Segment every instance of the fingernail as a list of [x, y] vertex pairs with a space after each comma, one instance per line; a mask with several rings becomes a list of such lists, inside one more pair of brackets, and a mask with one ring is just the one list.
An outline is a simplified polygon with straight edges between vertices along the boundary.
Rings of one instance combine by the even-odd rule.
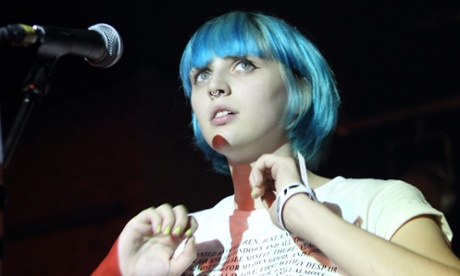
[[251, 192], [251, 197], [254, 198], [256, 197], [256, 193], [255, 189], [252, 189]]
[[160, 224], [159, 225], [158, 224], [156, 228], [156, 232], [157, 234], [161, 233], [161, 224]]
[[172, 227], [171, 226], [167, 226], [164, 230], [163, 234], [165, 235], [169, 235], [171, 233], [171, 229]]
[[179, 226], [178, 226], [173, 230], [173, 234], [177, 236], [177, 235], [181, 235], [180, 234], [182, 230], [183, 229]]
[[192, 234], [192, 229], [188, 229], [185, 233], [185, 236], [190, 237]]

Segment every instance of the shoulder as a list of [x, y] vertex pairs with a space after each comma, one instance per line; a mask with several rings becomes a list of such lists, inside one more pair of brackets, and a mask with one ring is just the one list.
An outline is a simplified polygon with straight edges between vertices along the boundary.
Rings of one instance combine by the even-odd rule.
[[423, 196], [419, 190], [411, 184], [398, 180], [391, 179], [387, 180], [368, 178], [346, 178], [338, 176], [316, 190], [314, 191], [327, 197], [339, 194], [343, 198], [344, 196], [359, 197], [363, 199], [368, 198], [380, 197], [381, 199], [385, 195], [396, 194], [399, 196], [408, 196], [421, 199]]
[[447, 236], [451, 236], [449, 228], [443, 214], [437, 210], [431, 207], [419, 189], [410, 184], [400, 180], [388, 180], [364, 178], [362, 179], [356, 179], [340, 177], [336, 177], [329, 182], [318, 189], [317, 194], [320, 201], [333, 202], [340, 206], [344, 212], [356, 212], [364, 221], [364, 225], [367, 230], [388, 240], [402, 224], [417, 216], [426, 215], [432, 216], [436, 219]]
[[400, 180], [387, 180], [366, 178], [360, 179], [345, 178], [341, 177], [337, 177], [321, 187], [316, 191], [319, 199], [326, 201], [331, 201], [346, 206], [351, 206], [354, 208], [365, 208], [373, 215], [378, 215], [389, 214], [389, 210], [395, 211], [399, 209], [410, 210], [432, 209], [419, 189], [410, 184]]

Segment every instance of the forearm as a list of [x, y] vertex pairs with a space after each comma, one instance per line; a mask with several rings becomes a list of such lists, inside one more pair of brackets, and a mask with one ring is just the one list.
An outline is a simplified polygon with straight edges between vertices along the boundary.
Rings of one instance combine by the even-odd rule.
[[447, 265], [442, 264], [407, 249], [394, 243], [385, 240], [367, 232], [343, 220], [323, 205], [312, 201], [306, 195], [298, 195], [290, 199], [286, 204], [284, 215], [284, 220], [287, 228], [293, 233], [313, 243], [326, 255], [350, 275], [459, 275], [459, 271]]

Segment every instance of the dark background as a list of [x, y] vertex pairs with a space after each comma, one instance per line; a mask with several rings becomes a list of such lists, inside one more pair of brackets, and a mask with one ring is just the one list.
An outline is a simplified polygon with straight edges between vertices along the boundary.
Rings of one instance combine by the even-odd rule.
[[[181, 53], [188, 39], [199, 26], [210, 18], [232, 10], [262, 11], [284, 18], [303, 31], [318, 45], [336, 74], [342, 98], [339, 124], [328, 160], [317, 172], [325, 176], [390, 178], [401, 177], [414, 165], [424, 166], [416, 175], [426, 175], [435, 186], [427, 186], [424, 180], [406, 177], [420, 187], [435, 207], [441, 197], [448, 198], [458, 194], [459, 138], [458, 121], [460, 101], [458, 88], [460, 84], [460, 1], [206, 1], [190, 0], [185, 1], [99, 1], [55, 2], [27, 1], [2, 3], [0, 10], [0, 26], [17, 23], [85, 29], [97, 23], [108, 23], [118, 30], [124, 41], [125, 51], [120, 61], [110, 69], [93, 69], [81, 57], [67, 56], [60, 59], [53, 74], [49, 94], [34, 109], [9, 166], [4, 172], [3, 180], [8, 191], [6, 217], [2, 226], [6, 230], [5, 271], [10, 275], [88, 275], [103, 258], [129, 218], [148, 206], [169, 202], [173, 204], [183, 203], [192, 211], [210, 207], [222, 197], [232, 192], [229, 178], [213, 173], [200, 154], [190, 144], [191, 132], [188, 126], [190, 109], [181, 92], [177, 73]], [[3, 138], [7, 137], [23, 96], [20, 91], [25, 78], [36, 57], [35, 49], [0, 45], [0, 92]], [[459, 229], [455, 214], [459, 208], [455, 205], [445, 211], [455, 232]]]

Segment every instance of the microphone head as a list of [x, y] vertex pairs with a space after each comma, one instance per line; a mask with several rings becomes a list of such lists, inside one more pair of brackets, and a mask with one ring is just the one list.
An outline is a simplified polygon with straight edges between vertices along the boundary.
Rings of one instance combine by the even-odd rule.
[[88, 30], [95, 31], [99, 33], [102, 37], [104, 41], [106, 49], [106, 53], [100, 58], [96, 60], [85, 58], [89, 64], [95, 67], [102, 68], [106, 68], [110, 67], [116, 63], [120, 58], [123, 52], [123, 43], [121, 38], [118, 32], [111, 26], [107, 24], [101, 23], [89, 27]]

